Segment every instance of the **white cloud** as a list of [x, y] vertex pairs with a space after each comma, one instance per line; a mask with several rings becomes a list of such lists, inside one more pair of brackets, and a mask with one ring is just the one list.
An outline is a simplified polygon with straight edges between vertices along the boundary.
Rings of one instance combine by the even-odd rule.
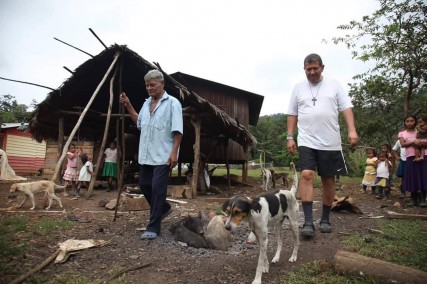
[[[335, 28], [352, 20], [360, 20], [363, 15], [369, 14], [376, 9], [377, 2], [373, 0], [285, 1], [220, 0], [214, 1], [164, 1], [62, 0], [1, 0], [0, 8], [0, 76], [32, 82], [56, 88], [71, 75], [61, 67], [66, 66], [73, 70], [90, 57], [52, 39], [56, 37], [95, 55], [104, 49], [87, 28], [92, 28], [108, 46], [114, 43], [125, 44], [149, 61], [159, 62], [165, 71], [171, 73], [179, 71], [239, 88], [265, 96], [261, 114], [271, 114], [285, 111], [293, 85], [304, 77], [302, 66], [303, 57], [313, 51], [322, 55], [326, 67], [324, 75], [337, 78], [345, 86], [351, 81], [351, 77], [366, 69], [364, 65], [351, 59], [350, 52], [343, 47], [321, 43], [322, 38], [328, 39], [341, 33]], [[33, 98], [39, 102], [45, 99], [48, 90], [0, 80], [0, 94], [9, 94], [15, 96], [19, 103], [29, 104]]]

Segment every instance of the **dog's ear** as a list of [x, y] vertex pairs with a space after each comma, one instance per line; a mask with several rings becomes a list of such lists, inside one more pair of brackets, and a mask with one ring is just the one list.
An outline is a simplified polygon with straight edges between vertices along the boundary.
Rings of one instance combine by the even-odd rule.
[[251, 209], [258, 213], [260, 213], [262, 209], [262, 205], [256, 200], [252, 200], [251, 204], [250, 202], [251, 206]]
[[222, 211], [226, 213], [227, 211], [228, 206], [229, 208], [230, 200], [229, 199], [225, 201], [222, 206]]

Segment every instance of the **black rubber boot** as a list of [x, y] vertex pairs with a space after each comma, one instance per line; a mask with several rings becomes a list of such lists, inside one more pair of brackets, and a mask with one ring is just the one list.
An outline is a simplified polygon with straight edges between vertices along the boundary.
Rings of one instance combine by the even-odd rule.
[[427, 207], [426, 196], [426, 192], [421, 192], [420, 195], [421, 195], [421, 199], [419, 205], [421, 207], [425, 207], [423, 208]]
[[371, 195], [375, 195], [376, 193], [376, 186], [371, 186]]
[[382, 187], [378, 187], [378, 195], [376, 197], [377, 199], [381, 199], [384, 197], [383, 190], [384, 192], [384, 188]]
[[419, 205], [418, 200], [418, 193], [416, 192], [411, 192], [411, 203], [407, 204], [410, 206], [417, 206]]

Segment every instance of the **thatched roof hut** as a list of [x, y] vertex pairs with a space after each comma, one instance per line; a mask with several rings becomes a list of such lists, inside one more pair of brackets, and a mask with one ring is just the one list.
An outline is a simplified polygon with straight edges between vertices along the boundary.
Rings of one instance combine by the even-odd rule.
[[[113, 99], [112, 114], [119, 114], [119, 90], [126, 92], [136, 110], [140, 109], [148, 95], [145, 89], [144, 75], [151, 69], [161, 69], [159, 65], [150, 63], [136, 53], [125, 46], [115, 44], [82, 64], [74, 71], [72, 76], [68, 79], [57, 89], [49, 93], [46, 99], [38, 105], [29, 120], [29, 131], [37, 141], [58, 138], [60, 117], [66, 117], [63, 127], [65, 136], [71, 132], [79, 118], [77, 114], [85, 107], [110, 65], [116, 53], [120, 53], [119, 61], [120, 71], [118, 82], [114, 88], [117, 95]], [[184, 110], [184, 115], [188, 117], [192, 114], [198, 115], [202, 120], [204, 134], [212, 137], [225, 136], [246, 148], [254, 144], [256, 140], [246, 127], [238, 122], [223, 111], [162, 71], [165, 76], [165, 90], [181, 102]], [[99, 140], [103, 135], [105, 123], [105, 116], [109, 102], [109, 84], [105, 83], [100, 89], [78, 131], [78, 135], [81, 140]], [[128, 119], [125, 126], [125, 133], [138, 133], [133, 123]], [[115, 124], [111, 123], [109, 137], [115, 137]], [[185, 128], [183, 132], [195, 130]]]

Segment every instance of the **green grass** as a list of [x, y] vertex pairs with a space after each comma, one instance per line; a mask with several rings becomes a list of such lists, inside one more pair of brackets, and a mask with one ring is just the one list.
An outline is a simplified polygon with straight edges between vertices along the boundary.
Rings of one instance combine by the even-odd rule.
[[41, 233], [41, 234], [45, 236], [56, 230], [68, 229], [72, 227], [73, 226], [73, 222], [68, 220], [58, 220], [46, 219], [42, 219], [35, 224], [35, 227], [39, 229]]
[[295, 271], [287, 274], [283, 279], [282, 283], [291, 284], [316, 284], [320, 283], [337, 284], [343, 284], [347, 283], [356, 284], [372, 284], [377, 283], [373, 280], [362, 277], [347, 277], [339, 275], [334, 272], [333, 268], [330, 264], [325, 261], [321, 260], [315, 260], [304, 264]]
[[[380, 259], [389, 262], [409, 267], [427, 272], [427, 233], [425, 229], [427, 225], [427, 221], [421, 220], [378, 220], [380, 229], [385, 234], [374, 234], [372, 233], [353, 235], [345, 237], [341, 244], [342, 249], [360, 254], [364, 256]], [[297, 284], [326, 283], [330, 284], [339, 283], [350, 283], [354, 284], [363, 283], [377, 283], [375, 280], [362, 277], [348, 277], [339, 275], [335, 273], [332, 266], [325, 261], [311, 261], [301, 266], [295, 271], [290, 273], [285, 276], [282, 283], [291, 284]]]
[[20, 233], [24, 233], [28, 232], [28, 221], [25, 217], [19, 216], [13, 216], [15, 217], [8, 218], [2, 221], [0, 225], [0, 259], [4, 258], [3, 257], [16, 255], [24, 252], [28, 250], [29, 246], [27, 243], [20, 243], [15, 239], [15, 235]]
[[[0, 274], [9, 274], [17, 269], [10, 267], [17, 264], [13, 262], [10, 262], [11, 258], [24, 253], [31, 253], [31, 246], [29, 240], [36, 238], [40, 238], [40, 235], [46, 236], [50, 235], [53, 231], [61, 229], [67, 229], [73, 226], [73, 222], [66, 220], [54, 220], [45, 218], [31, 225], [31, 221], [27, 217], [21, 216], [11, 216], [2, 220], [0, 224]], [[45, 283], [44, 279], [37, 274], [25, 283]]]
[[379, 220], [380, 230], [385, 234], [371, 234], [347, 236], [342, 243], [344, 249], [358, 253], [365, 256], [379, 259], [425, 271], [427, 272], [427, 233], [424, 228], [427, 226], [427, 221], [419, 220], [398, 220]]

